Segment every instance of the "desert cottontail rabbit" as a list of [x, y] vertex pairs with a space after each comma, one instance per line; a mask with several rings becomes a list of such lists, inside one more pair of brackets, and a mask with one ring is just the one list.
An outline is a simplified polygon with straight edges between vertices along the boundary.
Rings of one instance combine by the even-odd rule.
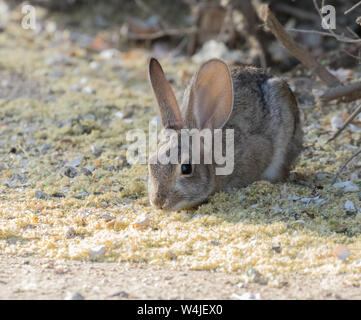
[[279, 181], [285, 179], [302, 149], [302, 132], [297, 104], [294, 96], [287, 83], [279, 78], [270, 76], [260, 69], [249, 67], [235, 67], [230, 70], [223, 61], [216, 59], [209, 60], [200, 67], [185, 92], [182, 107], [179, 108], [173, 92], [158, 61], [152, 57], [149, 66], [149, 73], [152, 86], [158, 102], [162, 125], [166, 128], [175, 130], [178, 135], [182, 129], [234, 129], [234, 169], [230, 175], [215, 175], [216, 164], [162, 164], [156, 161], [150, 161], [148, 187], [150, 201], [153, 206], [166, 210], [178, 210], [192, 207], [203, 202], [212, 194], [218, 191], [227, 191], [244, 186], [258, 180]]

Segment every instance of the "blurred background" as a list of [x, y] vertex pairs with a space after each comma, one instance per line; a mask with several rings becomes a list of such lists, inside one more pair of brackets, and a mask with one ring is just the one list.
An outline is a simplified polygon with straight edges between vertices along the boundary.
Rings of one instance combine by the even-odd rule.
[[[320, 19], [313, 0], [304, 1], [220, 0], [174, 0], [170, 1], [154, 0], [108, 0], [104, 1], [88, 0], [35, 0], [26, 2], [11, 0], [6, 1], [2, 0], [0, 6], [1, 29], [4, 33], [9, 22], [19, 21], [24, 17], [17, 8], [25, 3], [33, 5], [37, 8], [36, 33], [44, 32], [55, 33], [69, 30], [69, 39], [81, 42], [83, 47], [91, 51], [100, 51], [110, 48], [116, 48], [120, 50], [137, 47], [147, 48], [157, 57], [184, 55], [194, 58], [195, 62], [201, 62], [212, 56], [217, 56], [230, 62], [272, 67], [280, 71], [288, 71], [299, 62], [284, 51], [271, 33], [265, 31], [257, 14], [259, 7], [262, 3], [268, 3], [271, 9], [286, 29], [310, 30], [313, 32], [292, 32], [293, 36], [312, 53], [320, 58], [330, 58], [329, 64], [331, 68], [350, 67], [360, 61], [351, 57], [359, 55], [360, 43], [355, 44], [343, 43], [334, 38], [317, 33], [322, 30]], [[346, 15], [343, 13], [358, 2], [353, 0], [316, 1], [319, 7], [330, 4], [336, 7], [337, 28], [338, 32], [352, 38], [361, 36], [360, 7]], [[343, 49], [347, 46], [347, 54]]]

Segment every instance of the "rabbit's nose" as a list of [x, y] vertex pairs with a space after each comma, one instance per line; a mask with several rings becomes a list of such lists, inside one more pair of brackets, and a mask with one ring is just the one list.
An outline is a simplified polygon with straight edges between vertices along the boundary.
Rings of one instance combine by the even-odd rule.
[[153, 205], [157, 208], [162, 209], [162, 208], [164, 205], [165, 201], [164, 197], [157, 193], [153, 199], [152, 198]]

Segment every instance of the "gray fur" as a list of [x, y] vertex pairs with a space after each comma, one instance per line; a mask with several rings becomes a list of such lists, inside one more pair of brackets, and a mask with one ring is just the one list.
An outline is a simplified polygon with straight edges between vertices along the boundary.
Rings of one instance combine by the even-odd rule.
[[[179, 170], [179, 165], [171, 165], [163, 166], [159, 164], [149, 165], [149, 192], [151, 203], [157, 207], [168, 210], [176, 210], [191, 207], [199, 204], [206, 200], [208, 196], [218, 191], [228, 191], [234, 188], [240, 188], [258, 180], [268, 180], [273, 182], [285, 180], [302, 149], [302, 139], [303, 135], [299, 116], [299, 112], [295, 98], [285, 81], [267, 74], [260, 69], [248, 67], [237, 67], [230, 70], [233, 87], [233, 109], [223, 129], [234, 129], [235, 145], [234, 171], [230, 176], [215, 176], [215, 165], [194, 165], [194, 174], [190, 177], [183, 177]], [[192, 89], [196, 76], [194, 76], [185, 92], [181, 112], [185, 128], [196, 128], [195, 116], [192, 104]]]

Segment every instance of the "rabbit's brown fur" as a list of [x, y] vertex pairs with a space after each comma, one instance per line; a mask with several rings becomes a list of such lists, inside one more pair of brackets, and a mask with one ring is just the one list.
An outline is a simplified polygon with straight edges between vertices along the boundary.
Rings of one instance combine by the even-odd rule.
[[302, 149], [302, 132], [296, 100], [286, 82], [278, 78], [270, 76], [260, 69], [248, 67], [235, 67], [230, 71], [222, 61], [215, 59], [204, 64], [193, 78], [185, 93], [182, 106], [179, 110], [169, 86], [166, 81], [159, 63], [154, 58], [150, 63], [150, 78], [159, 103], [163, 124], [178, 131], [182, 128], [196, 128], [200, 129], [204, 126], [211, 128], [234, 129], [234, 171], [228, 176], [215, 175], [215, 164], [205, 164], [193, 165], [192, 175], [185, 177], [181, 174], [180, 165], [173, 165], [149, 164], [149, 194], [151, 203], [156, 207], [168, 210], [175, 210], [192, 207], [203, 202], [213, 193], [219, 191], [226, 191], [245, 186], [257, 180], [280, 181], [285, 179]]

